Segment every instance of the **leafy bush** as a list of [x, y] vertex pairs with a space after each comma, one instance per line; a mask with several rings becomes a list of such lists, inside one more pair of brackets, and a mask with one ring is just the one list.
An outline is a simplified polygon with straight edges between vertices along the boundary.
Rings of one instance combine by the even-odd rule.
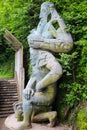
[[86, 109], [82, 109], [78, 112], [77, 117], [76, 126], [76, 130], [87, 130], [87, 110]]
[[0, 64], [0, 78], [13, 78], [14, 76], [14, 61], [12, 59], [11, 61], [9, 57], [9, 60], [6, 62], [2, 62], [4, 63]]

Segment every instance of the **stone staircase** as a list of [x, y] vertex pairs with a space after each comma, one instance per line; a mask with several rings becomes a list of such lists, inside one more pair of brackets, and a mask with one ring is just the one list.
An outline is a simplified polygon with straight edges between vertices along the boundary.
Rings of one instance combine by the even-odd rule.
[[0, 79], [0, 118], [9, 116], [10, 114], [14, 113], [13, 108], [13, 103], [17, 101], [18, 101], [17, 86], [17, 84], [15, 80], [13, 79]]

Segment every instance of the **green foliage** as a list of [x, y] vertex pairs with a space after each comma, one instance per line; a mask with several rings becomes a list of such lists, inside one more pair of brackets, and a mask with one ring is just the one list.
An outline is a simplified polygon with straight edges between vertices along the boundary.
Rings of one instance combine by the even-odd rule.
[[[6, 45], [3, 37], [4, 32], [7, 28], [14, 36], [17, 36], [15, 37], [19, 39], [18, 40], [22, 42], [24, 47], [24, 51], [27, 51], [28, 53], [27, 35], [28, 37], [29, 31], [33, 28], [35, 28], [35, 24], [36, 26], [38, 21], [39, 7], [40, 9], [39, 5], [35, 6], [37, 5], [35, 4], [30, 1], [22, 1], [14, 0], [16, 1], [12, 0], [13, 1], [9, 0], [4, 0], [0, 1], [0, 15], [1, 13], [0, 18], [0, 64], [5, 61], [7, 61], [8, 57], [9, 56], [13, 54], [13, 51], [12, 50], [10, 51], [9, 47]], [[26, 61], [25, 67], [26, 69], [28, 65], [27, 61], [28, 61], [25, 57]], [[5, 67], [4, 70], [5, 72]], [[9, 48], [9, 52], [8, 50]], [[28, 54], [29, 56], [29, 53]], [[6, 70], [7, 72], [7, 69]]]
[[14, 61], [9, 58], [10, 59], [6, 62], [2, 62], [4, 63], [0, 64], [0, 78], [13, 78], [14, 76]]
[[[14, 55], [15, 55], [11, 48], [10, 48], [6, 45], [4, 43], [2, 47], [1, 45], [0, 52], [0, 78], [12, 78], [14, 75], [14, 58], [15, 60]], [[7, 48], [6, 49], [6, 47], [7, 47]]]
[[78, 112], [77, 117], [76, 126], [76, 130], [87, 130], [87, 110], [86, 109], [82, 109]]
[[20, 112], [20, 110], [17, 116], [17, 121], [23, 121], [23, 112]]
[[67, 89], [66, 100], [68, 104], [72, 107], [73, 105], [77, 105], [80, 100], [86, 100], [87, 98], [87, 94], [86, 96], [87, 90], [86, 86], [80, 86], [82, 85], [75, 82], [71, 84], [67, 84]]
[[66, 98], [64, 98], [66, 103], [67, 104], [68, 104], [72, 107], [77, 104], [81, 100], [85, 101], [87, 98], [87, 62], [87, 12], [86, 14], [87, 6], [87, 1], [86, 0], [80, 1], [82, 0], [64, 0], [60, 1], [60, 0], [57, 2], [56, 0], [54, 1], [56, 5], [58, 11], [64, 19], [66, 24], [67, 24], [67, 30], [71, 32], [74, 42], [74, 47], [73, 52], [70, 53], [72, 54], [63, 54], [65, 53], [60, 54], [60, 56], [58, 60], [61, 64], [63, 68], [63, 76], [61, 80], [61, 82], [59, 86], [61, 89], [61, 91], [64, 91], [64, 94]]
[[73, 72], [75, 62], [75, 58], [77, 58], [78, 54], [78, 52], [73, 52], [72, 54], [60, 53], [59, 56], [61, 57], [57, 58], [57, 59], [59, 63], [61, 63], [63, 70], [63, 74], [64, 72], [67, 76], [72, 75], [72, 70]]
[[27, 41], [26, 38], [29, 32], [29, 30], [31, 30], [35, 25], [36, 24], [38, 23], [33, 21], [36, 20], [37, 22], [38, 11], [37, 13], [38, 5], [35, 9], [35, 5], [33, 3], [26, 1], [22, 1], [14, 0], [16, 1], [5, 0], [7, 1], [2, 0], [1, 4], [0, 5], [0, 9], [1, 19], [0, 23], [1, 27], [1, 31], [6, 29], [6, 28], [10, 30], [24, 45], [24, 46], [28, 46], [26, 44]]

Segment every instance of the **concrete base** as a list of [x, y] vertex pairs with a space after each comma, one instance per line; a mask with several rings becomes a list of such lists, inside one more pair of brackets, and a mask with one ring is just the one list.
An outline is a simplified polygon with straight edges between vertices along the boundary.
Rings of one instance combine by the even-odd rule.
[[[45, 124], [42, 124], [32, 123], [32, 128], [28, 129], [30, 128], [24, 129], [27, 130], [70, 130], [66, 125], [64, 126], [58, 126], [51, 128]], [[16, 126], [21, 124], [23, 122], [21, 121], [17, 121], [17, 119], [16, 119], [14, 114], [10, 115], [10, 116], [6, 118], [5, 122], [5, 126], [10, 130], [15, 130], [11, 128], [14, 126]]]
[[9, 116], [8, 116], [5, 121], [5, 125], [9, 130], [13, 130], [12, 127], [17, 125], [21, 123], [22, 122], [18, 122], [17, 119], [16, 119], [14, 114], [13, 114]]

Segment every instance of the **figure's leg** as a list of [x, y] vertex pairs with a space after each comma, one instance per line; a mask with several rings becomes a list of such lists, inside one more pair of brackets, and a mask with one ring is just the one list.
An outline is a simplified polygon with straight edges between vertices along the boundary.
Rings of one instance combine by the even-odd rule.
[[24, 124], [25, 124], [29, 127], [31, 128], [32, 127], [31, 122], [32, 110], [32, 105], [28, 104], [30, 105], [25, 105], [24, 103], [23, 108], [23, 113], [24, 119], [23, 120]]
[[23, 114], [24, 118], [23, 121], [17, 123], [17, 125], [12, 127], [12, 130], [23, 130], [27, 129], [32, 128], [31, 122], [32, 108], [32, 107], [27, 104], [27, 105], [24, 104], [23, 108], [23, 112], [24, 116]]
[[[52, 111], [48, 113], [49, 118], [49, 122], [48, 126], [53, 127], [57, 124], [57, 112], [56, 111]], [[50, 115], [50, 116], [49, 117], [49, 115]]]
[[49, 121], [49, 124], [47, 124], [51, 127], [54, 127], [56, 125], [57, 117], [57, 112], [56, 111], [52, 111], [50, 112], [45, 112], [35, 115], [32, 121], [32, 122], [36, 122]]

